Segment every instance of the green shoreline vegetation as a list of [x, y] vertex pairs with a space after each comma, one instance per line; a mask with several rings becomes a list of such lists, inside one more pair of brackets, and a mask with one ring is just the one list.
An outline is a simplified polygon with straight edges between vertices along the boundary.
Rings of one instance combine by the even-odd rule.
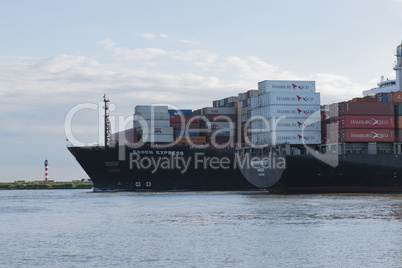
[[90, 181], [74, 181], [56, 182], [52, 181], [44, 182], [46, 181], [22, 182], [19, 181], [15, 182], [1, 182], [0, 185], [0, 190], [9, 190], [30, 189], [28, 190], [37, 189], [90, 189], [93, 187], [93, 183]]

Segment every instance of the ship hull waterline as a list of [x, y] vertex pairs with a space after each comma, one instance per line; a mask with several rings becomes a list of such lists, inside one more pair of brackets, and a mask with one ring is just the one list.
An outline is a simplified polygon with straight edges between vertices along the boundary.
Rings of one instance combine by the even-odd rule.
[[232, 191], [255, 190], [260, 189], [247, 181], [235, 165], [235, 149], [201, 149], [179, 146], [164, 148], [157, 148], [145, 146], [137, 149], [133, 149], [126, 146], [116, 147], [72, 147], [68, 148], [81, 166], [91, 179], [94, 185], [94, 191]]
[[[281, 193], [402, 193], [402, 156], [398, 155], [388, 154], [371, 155], [365, 154], [338, 155], [337, 165], [333, 166], [323, 162], [313, 155], [284, 155], [270, 156], [271, 162], [284, 162], [283, 166], [266, 168], [262, 164], [257, 166], [252, 164], [248, 165], [244, 168], [240, 165], [240, 169], [245, 178], [254, 185], [265, 189], [270, 192]], [[258, 156], [249, 157], [248, 161], [261, 162], [268, 157]]]

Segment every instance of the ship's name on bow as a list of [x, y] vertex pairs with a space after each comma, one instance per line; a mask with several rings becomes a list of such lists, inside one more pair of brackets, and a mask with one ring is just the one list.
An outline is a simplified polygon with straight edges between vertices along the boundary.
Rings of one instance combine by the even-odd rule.
[[182, 151], [176, 151], [154, 150], [156, 151], [150, 150], [133, 150], [133, 153], [141, 155], [174, 155], [183, 156], [184, 154], [184, 152]]

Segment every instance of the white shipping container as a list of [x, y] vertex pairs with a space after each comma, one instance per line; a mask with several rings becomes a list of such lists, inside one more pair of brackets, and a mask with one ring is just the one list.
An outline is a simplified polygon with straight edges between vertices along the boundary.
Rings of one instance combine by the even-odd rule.
[[306, 118], [312, 116], [312, 118], [320, 118], [320, 113], [316, 111], [320, 111], [320, 107], [319, 105], [309, 106], [302, 106], [304, 105], [297, 106], [275, 105], [269, 105], [271, 106], [267, 106], [259, 108], [259, 115], [260, 115], [266, 118], [278, 118], [281, 116], [286, 116], [286, 118]]
[[321, 131], [321, 121], [317, 118], [317, 122], [308, 122], [309, 124], [305, 123], [305, 119], [300, 119], [291, 118], [287, 119], [269, 119], [265, 122], [259, 120], [253, 121], [252, 129], [259, 132], [290, 131], [300, 131], [304, 129], [304, 131]]
[[261, 112], [260, 108], [256, 108], [251, 110], [251, 115], [252, 117], [257, 116], [258, 116], [262, 113]]
[[313, 131], [299, 132], [295, 132], [289, 131], [287, 132], [283, 132], [261, 133], [256, 133], [252, 134], [252, 140], [254, 144], [261, 145], [272, 145], [283, 144], [288, 143], [292, 145], [311, 144], [321, 144], [321, 132]]
[[161, 135], [173, 135], [173, 127], [150, 127], [146, 128], [142, 128], [138, 130], [138, 133], [141, 134], [146, 135], [144, 134]]
[[227, 100], [228, 103], [234, 103], [238, 101], [238, 97], [234, 96], [230, 96], [232, 97], [228, 97]]
[[144, 113], [168, 113], [168, 106], [164, 106], [148, 105], [137, 105], [135, 108], [135, 114]]
[[244, 115], [244, 113], [241, 117], [241, 122], [246, 122], [248, 120], [247, 115]]
[[170, 120], [137, 120], [135, 121], [134, 122], [134, 127], [139, 128], [146, 127], [170, 127]]
[[238, 113], [240, 113], [242, 115], [246, 115], [248, 110], [250, 110], [246, 107], [242, 107], [244, 108], [239, 109]]
[[258, 107], [258, 96], [253, 96], [251, 99], [251, 109], [257, 109]]
[[329, 105], [322, 105], [321, 107], [321, 111], [328, 111], [329, 113], [330, 108], [329, 110]]
[[238, 96], [238, 101], [242, 101], [246, 99], [246, 93], [239, 93]]
[[141, 117], [142, 119], [149, 120], [153, 119], [154, 120], [170, 120], [170, 114], [168, 113], [158, 113], [154, 112], [156, 113], [140, 113], [134, 114], [134, 120], [136, 120], [136, 118]]
[[269, 140], [273, 144], [282, 144], [286, 143], [295, 144], [320, 144], [321, 142], [321, 132], [319, 131], [314, 131], [308, 132], [306, 131], [302, 133], [301, 131], [289, 131], [287, 132], [272, 132], [268, 134]]
[[299, 81], [277, 80], [266, 80], [258, 83], [258, 87], [259, 95], [270, 92], [299, 92], [297, 93], [304, 92], [315, 92], [315, 81]]
[[249, 98], [256, 96], [258, 96], [258, 90], [250, 90], [249, 93]]
[[145, 142], [173, 142], [174, 140], [174, 139], [173, 135], [160, 135], [144, 134], [142, 137], [142, 141]]
[[312, 123], [308, 122], [306, 123], [304, 119], [297, 119], [289, 118], [291, 119], [273, 120], [269, 120], [269, 125], [272, 131], [299, 131], [303, 129], [305, 130], [303, 131], [321, 131], [321, 122], [318, 118], [317, 121]]
[[233, 115], [236, 113], [234, 107], [207, 107], [202, 109], [203, 115], [213, 115], [211, 114], [218, 115], [225, 115], [225, 114], [229, 115]]
[[259, 106], [278, 105], [320, 105], [320, 93], [288, 92], [268, 92], [270, 93], [265, 93], [259, 96]]

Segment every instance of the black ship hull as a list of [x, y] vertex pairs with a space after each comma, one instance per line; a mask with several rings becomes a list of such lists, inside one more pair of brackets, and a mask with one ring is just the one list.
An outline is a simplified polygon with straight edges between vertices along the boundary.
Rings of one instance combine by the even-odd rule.
[[[254, 185], [264, 188], [271, 192], [288, 193], [402, 193], [402, 155], [392, 154], [377, 154], [373, 155], [365, 154], [347, 154], [337, 156], [337, 165], [330, 165], [320, 160], [318, 156], [311, 155], [271, 155], [270, 158], [259, 156], [248, 157], [247, 161], [248, 165], [243, 164], [240, 169], [244, 176], [248, 180]], [[272, 162], [281, 163], [281, 165], [265, 167], [263, 163], [264, 159]]]
[[236, 166], [235, 161], [235, 151], [231, 149], [198, 149], [187, 147], [177, 146], [166, 148], [153, 148], [145, 146], [135, 149], [124, 146], [112, 147], [68, 147], [69, 151], [73, 154], [78, 162], [91, 179], [94, 185], [94, 190], [105, 191], [109, 190], [126, 191], [231, 191], [260, 189], [247, 181]]

